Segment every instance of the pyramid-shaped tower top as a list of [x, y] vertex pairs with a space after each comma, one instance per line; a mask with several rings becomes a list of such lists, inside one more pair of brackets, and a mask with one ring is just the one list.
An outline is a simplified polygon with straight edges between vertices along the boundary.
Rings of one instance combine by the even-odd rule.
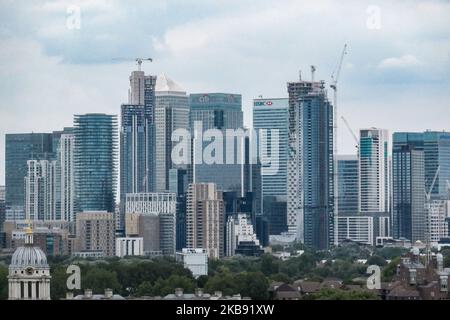
[[186, 94], [185, 90], [182, 88], [165, 74], [160, 74], [157, 78], [155, 89], [156, 94], [160, 93], [165, 94]]

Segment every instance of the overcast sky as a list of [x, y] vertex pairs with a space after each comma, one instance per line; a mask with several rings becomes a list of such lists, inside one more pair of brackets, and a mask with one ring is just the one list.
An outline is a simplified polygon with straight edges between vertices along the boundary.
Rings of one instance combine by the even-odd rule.
[[[165, 73], [189, 92], [229, 92], [242, 94], [246, 125], [251, 126], [251, 101], [259, 95], [266, 97], [286, 97], [286, 81], [297, 80], [300, 69], [304, 79], [310, 79], [309, 65], [317, 66], [316, 78], [329, 82], [345, 42], [349, 45], [339, 84], [339, 114], [345, 116], [354, 130], [374, 126], [396, 131], [450, 130], [450, 1], [370, 1], [358, 0], [338, 1], [192, 0], [135, 0], [131, 1], [105, 0], [78, 1], [0, 0], [0, 184], [4, 184], [4, 133], [48, 132], [72, 125], [73, 114], [92, 112], [119, 113], [120, 104], [127, 101], [128, 75], [135, 67], [134, 62], [116, 62], [113, 58], [153, 57], [155, 62], [143, 66], [146, 73], [156, 74]], [[340, 120], [339, 139], [339, 153], [353, 153], [355, 148], [350, 134]], [[81, 12], [78, 26], [77, 9]]]

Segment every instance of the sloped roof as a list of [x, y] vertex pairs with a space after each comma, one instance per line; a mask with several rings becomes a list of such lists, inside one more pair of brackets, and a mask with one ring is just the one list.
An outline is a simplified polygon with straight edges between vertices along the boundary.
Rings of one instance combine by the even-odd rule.
[[162, 74], [158, 76], [157, 77], [155, 89], [156, 92], [170, 92], [185, 93], [185, 90], [165, 74]]

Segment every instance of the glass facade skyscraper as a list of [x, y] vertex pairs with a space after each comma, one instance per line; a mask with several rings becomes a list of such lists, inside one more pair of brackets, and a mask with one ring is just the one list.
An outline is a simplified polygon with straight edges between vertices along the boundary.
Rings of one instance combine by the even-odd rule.
[[295, 131], [294, 147], [296, 162], [295, 171], [298, 178], [295, 192], [299, 202], [299, 213], [302, 217], [296, 221], [298, 230], [297, 239], [302, 240], [306, 246], [324, 250], [334, 243], [334, 183], [333, 130], [333, 107], [327, 98], [324, 82], [320, 82], [318, 86], [311, 85], [311, 90], [305, 94], [300, 94], [289, 82], [288, 91], [293, 100], [297, 99], [295, 106]]
[[359, 190], [358, 157], [355, 155], [338, 155], [337, 159], [338, 181], [338, 214], [353, 215], [357, 215], [359, 208], [358, 204], [359, 198]]
[[393, 150], [392, 169], [393, 175], [392, 179], [393, 193], [392, 222], [394, 238], [405, 238], [414, 242], [418, 240], [422, 241], [426, 241], [426, 233], [427, 221], [425, 207], [425, 168], [424, 145], [424, 137], [422, 133], [393, 133]]
[[390, 173], [389, 162], [389, 139], [387, 130], [373, 128], [369, 129], [360, 129], [359, 168], [359, 184], [360, 190], [359, 194], [360, 198], [359, 204], [361, 213], [386, 212], [390, 212], [390, 181], [389, 177]]
[[115, 206], [116, 187], [117, 177], [117, 116], [104, 114], [87, 114], [83, 115], [74, 115], [75, 150], [74, 154], [75, 174], [76, 206], [78, 212], [87, 211], [101, 211], [114, 212]]
[[437, 169], [439, 168], [439, 174], [431, 194], [434, 199], [446, 199], [450, 196], [447, 185], [447, 181], [450, 181], [450, 132], [439, 132], [427, 131], [423, 133], [424, 141], [425, 163], [425, 180], [427, 192], [428, 192], [430, 188]]
[[51, 133], [26, 133], [24, 134], [6, 134], [5, 139], [5, 174], [6, 192], [5, 196], [6, 206], [6, 210], [15, 214], [7, 214], [8, 219], [24, 219], [24, 206], [25, 192], [24, 179], [28, 171], [27, 160], [47, 160], [53, 157], [53, 142]]

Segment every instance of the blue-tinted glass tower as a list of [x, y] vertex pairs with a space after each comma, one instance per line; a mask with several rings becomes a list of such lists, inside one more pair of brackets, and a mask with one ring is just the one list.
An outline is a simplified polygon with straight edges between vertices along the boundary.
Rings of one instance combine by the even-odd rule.
[[117, 116], [104, 114], [74, 115], [74, 128], [75, 142], [74, 155], [75, 177], [76, 203], [77, 211], [103, 211], [114, 212], [115, 206], [115, 201], [117, 176]]

